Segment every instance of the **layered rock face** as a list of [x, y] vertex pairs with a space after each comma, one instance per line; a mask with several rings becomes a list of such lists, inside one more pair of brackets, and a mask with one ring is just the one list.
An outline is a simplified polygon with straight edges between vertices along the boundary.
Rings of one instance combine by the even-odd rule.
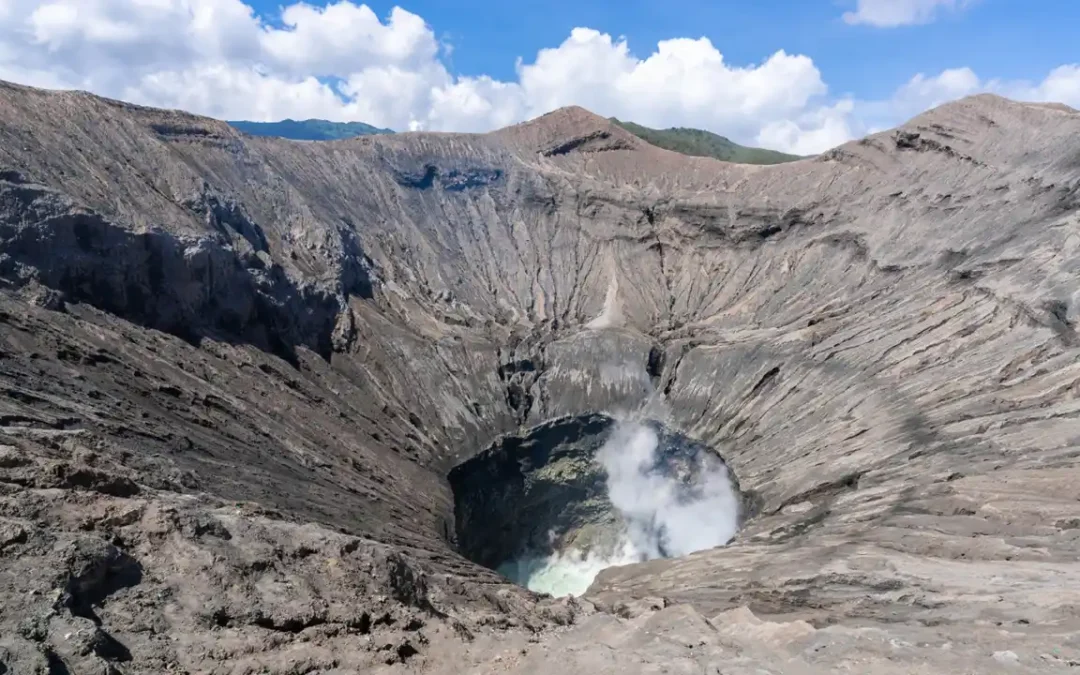
[[[576, 107], [487, 135], [403, 134], [315, 144], [242, 136], [223, 122], [67, 93], [0, 87], [0, 672], [340, 673], [416, 667], [432, 672], [904, 672], [1061, 672], [1080, 663], [1080, 339], [1076, 331], [1080, 260], [1080, 112], [983, 96], [948, 104], [895, 129], [795, 163], [760, 168], [686, 157], [654, 148]], [[671, 429], [719, 451], [754, 511], [732, 544], [680, 558], [607, 569], [580, 601], [536, 597], [459, 553], [448, 473], [502, 436], [568, 416], [632, 413], [648, 403]]]

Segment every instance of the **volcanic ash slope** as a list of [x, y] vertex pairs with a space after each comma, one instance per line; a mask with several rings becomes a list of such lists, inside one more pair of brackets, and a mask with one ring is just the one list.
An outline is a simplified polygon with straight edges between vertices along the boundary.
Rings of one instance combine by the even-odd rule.
[[[789, 165], [757, 167], [686, 157], [652, 147], [587, 111], [571, 107], [489, 135], [403, 134], [314, 144], [243, 136], [223, 122], [97, 98], [0, 85], [0, 672], [344, 673], [413, 667], [432, 672], [614, 673], [993, 672], [1060, 672], [1080, 662], [1080, 344], [1076, 324], [1080, 269], [1080, 112], [980, 96], [945, 105], [892, 130]], [[667, 427], [719, 450], [751, 507], [732, 544], [685, 557], [605, 570], [581, 600], [538, 598], [457, 554], [449, 471], [505, 433], [592, 412], [630, 413], [659, 403]]]

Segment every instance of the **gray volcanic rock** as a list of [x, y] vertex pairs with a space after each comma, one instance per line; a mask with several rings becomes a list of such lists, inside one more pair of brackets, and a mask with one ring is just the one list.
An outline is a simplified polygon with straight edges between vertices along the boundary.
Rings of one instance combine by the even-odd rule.
[[[167, 672], [338, 673], [415, 667], [430, 672], [996, 672], [1061, 672], [1080, 664], [1080, 345], [1076, 330], [1080, 261], [1080, 112], [980, 95], [935, 109], [900, 127], [798, 162], [764, 168], [663, 152], [577, 107], [487, 135], [409, 133], [314, 144], [242, 136], [223, 122], [96, 98], [2, 84], [0, 96], [0, 672]], [[720, 451], [755, 511], [728, 547], [604, 571], [582, 601], [537, 597], [456, 553], [449, 471], [503, 434], [569, 415], [661, 409], [665, 425]]]

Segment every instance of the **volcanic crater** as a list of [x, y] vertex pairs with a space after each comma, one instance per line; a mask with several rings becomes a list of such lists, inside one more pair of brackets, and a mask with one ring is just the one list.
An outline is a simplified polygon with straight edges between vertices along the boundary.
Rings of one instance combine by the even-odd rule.
[[[1080, 262], [1080, 112], [982, 95], [943, 105], [903, 125], [804, 160], [764, 168], [691, 157], [655, 148], [586, 110], [570, 107], [488, 135], [408, 133], [313, 144], [244, 136], [223, 122], [89, 96], [0, 85], [0, 672], [206, 672], [335, 673], [392, 671], [565, 673], [652, 672], [988, 672], [1007, 668], [1054, 672], [1080, 662], [1080, 440], [1076, 273]], [[567, 598], [526, 589], [551, 558], [586, 564], [597, 550], [607, 556]]]

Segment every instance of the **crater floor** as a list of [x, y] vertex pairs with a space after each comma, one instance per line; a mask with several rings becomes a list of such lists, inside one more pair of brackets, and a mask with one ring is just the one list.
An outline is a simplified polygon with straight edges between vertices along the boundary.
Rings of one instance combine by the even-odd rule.
[[[791, 164], [759, 168], [688, 157], [654, 148], [585, 110], [571, 107], [486, 135], [410, 133], [314, 144], [243, 136], [223, 122], [67, 93], [0, 86], [0, 672], [342, 673], [387, 671], [565, 673], [1062, 672], [1080, 663], [1080, 339], [1076, 331], [1080, 242], [1080, 112], [980, 95], [942, 106], [894, 129]], [[554, 543], [610, 541], [616, 520], [572, 452], [556, 463], [534, 434], [607, 421], [603, 418], [656, 420], [654, 429], [723, 459], [745, 519], [729, 543], [710, 519], [705, 542], [602, 570], [580, 599], [536, 595], [495, 571], [529, 544], [549, 556], [548, 523], [566, 524]], [[531, 488], [544, 482], [582, 497], [561, 508]], [[536, 521], [495, 507], [511, 498]], [[597, 457], [605, 437], [579, 436]], [[520, 452], [548, 454], [544, 462], [522, 463]], [[630, 441], [610, 461], [634, 456]], [[487, 479], [504, 470], [520, 483]]]

